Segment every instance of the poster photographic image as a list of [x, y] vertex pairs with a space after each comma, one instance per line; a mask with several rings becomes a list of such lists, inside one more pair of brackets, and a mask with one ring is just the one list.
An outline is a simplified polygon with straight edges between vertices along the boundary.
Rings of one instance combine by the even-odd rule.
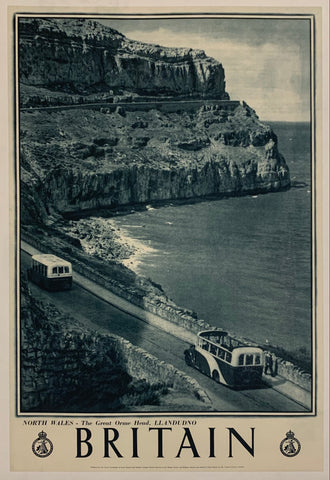
[[328, 186], [324, 180], [328, 171], [326, 144], [327, 106], [324, 102], [325, 6], [244, 7], [172, 7], [32, 6], [7, 6], [9, 95], [10, 277], [9, 347], [10, 353], [10, 472], [27, 472], [98, 473], [175, 473], [244, 475], [277, 472], [277, 476], [310, 474], [309, 478], [326, 478], [327, 409], [327, 300], [323, 297], [328, 276], [326, 244]]

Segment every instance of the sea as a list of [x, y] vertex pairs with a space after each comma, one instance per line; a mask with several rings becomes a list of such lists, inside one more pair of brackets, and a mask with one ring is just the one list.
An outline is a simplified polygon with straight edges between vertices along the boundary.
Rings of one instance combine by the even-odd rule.
[[114, 221], [125, 233], [148, 247], [147, 254], [140, 256], [136, 271], [161, 285], [168, 296], [179, 305], [196, 311], [199, 317], [216, 327], [223, 328], [262, 344], [268, 343], [280, 346], [290, 351], [302, 349], [311, 355], [312, 321], [312, 201], [310, 123], [269, 123], [278, 137], [279, 151], [283, 154], [289, 167], [292, 185], [288, 191], [206, 201], [183, 205], [168, 204], [158, 208], [151, 205], [144, 211], [134, 211], [129, 215], [116, 217]]

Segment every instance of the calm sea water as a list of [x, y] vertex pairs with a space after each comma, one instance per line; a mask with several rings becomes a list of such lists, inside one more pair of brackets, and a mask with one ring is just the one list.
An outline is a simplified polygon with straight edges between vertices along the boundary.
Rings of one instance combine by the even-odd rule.
[[131, 237], [141, 240], [156, 251], [143, 257], [137, 271], [161, 284], [169, 297], [178, 304], [197, 311], [199, 316], [215, 326], [223, 327], [261, 343], [267, 339], [272, 343], [294, 350], [303, 346], [310, 352], [311, 340], [311, 200], [310, 145], [309, 124], [273, 123], [272, 126], [279, 139], [279, 149], [285, 157], [290, 169], [292, 188], [288, 191], [263, 195], [208, 201], [191, 205], [177, 206], [171, 205], [116, 218], [117, 225], [124, 228]]

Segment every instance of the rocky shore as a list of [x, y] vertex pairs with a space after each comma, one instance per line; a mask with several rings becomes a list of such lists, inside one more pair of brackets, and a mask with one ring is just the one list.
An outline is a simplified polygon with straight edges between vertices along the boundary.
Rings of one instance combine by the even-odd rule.
[[113, 218], [94, 217], [92, 216], [87, 218], [82, 218], [78, 220], [69, 220], [63, 223], [63, 230], [72, 238], [80, 242], [83, 251], [106, 262], [113, 261], [118, 262], [135, 272], [141, 256], [146, 255], [155, 251], [141, 242], [128, 236], [123, 230], [117, 227]]

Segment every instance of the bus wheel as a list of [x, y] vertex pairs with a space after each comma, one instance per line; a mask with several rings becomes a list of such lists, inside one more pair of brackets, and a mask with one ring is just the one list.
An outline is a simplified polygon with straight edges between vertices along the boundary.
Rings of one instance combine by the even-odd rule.
[[190, 355], [188, 354], [190, 353], [185, 353], [185, 361], [188, 366], [192, 366], [192, 360]]
[[212, 374], [212, 379], [218, 383], [220, 382], [219, 374], [218, 371], [214, 370]]

